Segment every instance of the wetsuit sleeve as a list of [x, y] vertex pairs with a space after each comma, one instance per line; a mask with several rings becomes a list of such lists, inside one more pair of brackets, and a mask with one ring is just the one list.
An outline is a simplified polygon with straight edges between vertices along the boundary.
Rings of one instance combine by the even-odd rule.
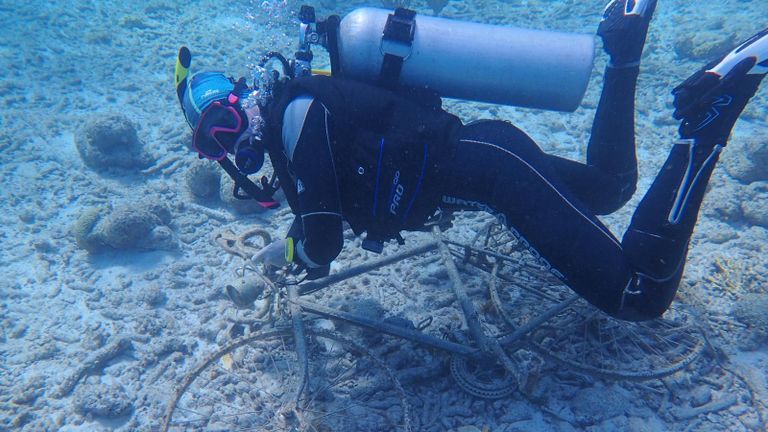
[[343, 244], [343, 234], [341, 210], [338, 187], [329, 136], [327, 112], [321, 104], [307, 97], [301, 97], [291, 103], [285, 111], [283, 127], [283, 143], [296, 179], [296, 188], [298, 192], [298, 207], [297, 217], [289, 233], [294, 235], [293, 259], [311, 269], [326, 267], [338, 256]]

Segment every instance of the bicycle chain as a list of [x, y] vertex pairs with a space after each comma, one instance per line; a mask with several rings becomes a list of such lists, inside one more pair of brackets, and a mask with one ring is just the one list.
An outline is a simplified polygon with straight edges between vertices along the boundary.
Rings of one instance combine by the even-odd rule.
[[518, 387], [515, 377], [508, 372], [503, 379], [496, 380], [492, 383], [486, 383], [478, 381], [467, 368], [467, 359], [458, 355], [452, 355], [450, 362], [450, 369], [452, 377], [462, 390], [476, 397], [486, 399], [498, 399], [511, 395]]

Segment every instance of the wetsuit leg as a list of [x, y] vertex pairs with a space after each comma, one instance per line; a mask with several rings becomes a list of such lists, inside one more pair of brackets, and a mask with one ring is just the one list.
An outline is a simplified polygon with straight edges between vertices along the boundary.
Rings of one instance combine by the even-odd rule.
[[682, 275], [690, 239], [711, 174], [738, 118], [768, 72], [768, 28], [749, 39], [723, 58], [704, 67], [675, 89], [675, 118], [682, 120], [679, 131], [681, 140], [674, 145], [667, 160], [633, 215], [632, 221], [620, 244], [561, 180], [551, 158], [544, 154], [529, 137], [513, 126], [503, 122], [480, 123], [463, 129], [447, 171], [453, 175], [446, 179], [444, 201], [488, 210], [495, 214], [561, 276], [570, 287], [595, 306], [616, 317], [629, 320], [644, 320], [660, 316], [672, 302]]
[[[676, 117], [682, 120], [680, 131], [681, 140], [675, 144], [659, 174], [637, 208], [622, 243], [629, 259], [638, 271], [637, 286], [627, 291], [625, 307], [643, 314], [661, 313], [672, 300], [675, 291], [668, 288], [672, 281], [676, 285], [682, 274], [690, 238], [694, 228], [710, 177], [737, 119], [758, 88], [768, 69], [758, 64], [768, 56], [768, 29], [748, 40], [718, 65], [714, 62], [695, 74], [675, 90]], [[713, 65], [724, 74], [706, 71]], [[725, 62], [735, 58], [730, 65]]]
[[634, 120], [634, 108], [635, 88], [642, 54], [650, 23], [657, 4], [657, 0], [611, 0], [605, 9], [597, 31], [598, 36], [603, 40], [603, 48], [611, 58], [604, 75], [604, 87], [595, 117], [587, 153], [587, 164], [582, 164], [563, 159], [552, 157], [552, 165], [565, 185], [596, 214], [609, 214], [623, 206], [635, 192], [637, 180], [637, 163], [635, 155]]
[[712, 104], [720, 110], [716, 121], [712, 121], [704, 108], [702, 116], [710, 128], [688, 134], [681, 128], [682, 139], [674, 145], [666, 162], [636, 210], [622, 242], [618, 241], [579, 198], [563, 184], [549, 157], [524, 133], [510, 124], [499, 121], [480, 123], [465, 127], [447, 170], [452, 175], [444, 181], [443, 203], [488, 211], [496, 215], [548, 266], [571, 288], [599, 309], [618, 318], [629, 320], [644, 320], [661, 316], [671, 304], [683, 273], [689, 242], [709, 180], [733, 124], [760, 82], [762, 76], [746, 77], [741, 87], [728, 90], [727, 99], [717, 94]]
[[623, 206], [635, 192], [638, 177], [637, 162], [635, 150], [635, 132], [634, 127], [635, 91], [639, 66], [622, 68], [606, 67], [603, 90], [593, 123], [591, 135], [587, 151], [587, 163], [585, 164], [555, 156], [548, 156], [551, 164], [564, 185], [595, 214], [610, 214]]
[[722, 146], [703, 145], [693, 140], [681, 140], [672, 149], [663, 167], [634, 213], [631, 223], [623, 238], [622, 243], [627, 259], [631, 262], [637, 273], [624, 297], [624, 310], [637, 316], [659, 316], [666, 310], [673, 300], [684, 269], [689, 243], [709, 180], [721, 152]]
[[636, 277], [620, 243], [594, 215], [560, 180], [548, 157], [529, 137], [509, 123], [494, 120], [465, 127], [446, 171], [452, 175], [444, 180], [443, 202], [448, 206], [458, 205], [485, 210], [495, 214], [519, 237], [525, 240], [544, 264], [550, 266], [575, 291], [591, 303], [607, 313], [621, 316], [623, 291]]

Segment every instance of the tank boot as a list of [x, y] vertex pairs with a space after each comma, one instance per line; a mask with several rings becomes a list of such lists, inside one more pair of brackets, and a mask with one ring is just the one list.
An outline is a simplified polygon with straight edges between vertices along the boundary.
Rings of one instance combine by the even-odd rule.
[[609, 66], [616, 68], [638, 67], [639, 65], [650, 22], [656, 7], [657, 0], [612, 0], [607, 5], [604, 11], [603, 16], [598, 28], [597, 33], [603, 40], [604, 49], [611, 59]]

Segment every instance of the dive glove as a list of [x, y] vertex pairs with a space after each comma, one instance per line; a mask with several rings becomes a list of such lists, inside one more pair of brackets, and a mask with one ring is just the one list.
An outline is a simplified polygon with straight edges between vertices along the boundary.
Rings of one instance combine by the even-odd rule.
[[287, 247], [287, 243], [286, 239], [282, 239], [273, 242], [259, 250], [250, 260], [255, 264], [262, 263], [266, 266], [276, 267], [281, 268], [287, 266], [290, 262], [286, 255]]

